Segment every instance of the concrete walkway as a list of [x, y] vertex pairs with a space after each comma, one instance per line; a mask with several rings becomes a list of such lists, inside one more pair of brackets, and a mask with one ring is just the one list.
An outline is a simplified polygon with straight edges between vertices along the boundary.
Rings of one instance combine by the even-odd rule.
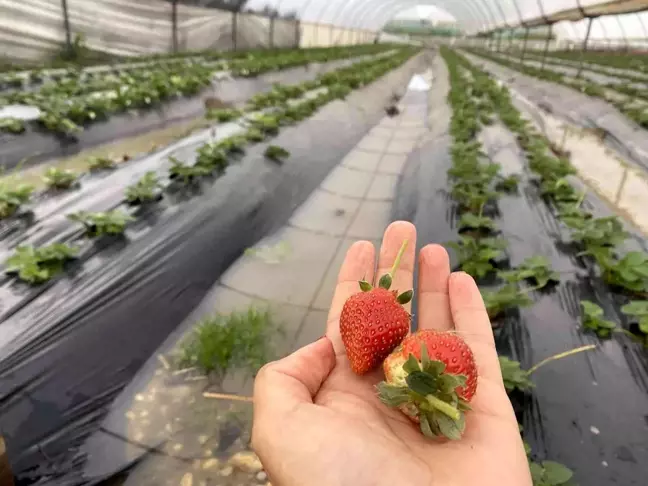
[[[386, 117], [365, 136], [294, 213], [286, 225], [251, 248], [230, 267], [196, 313], [204, 315], [206, 310], [223, 314], [255, 306], [268, 308], [285, 333], [277, 350], [281, 356], [322, 337], [339, 269], [348, 248], [358, 239], [369, 240], [379, 245], [384, 231], [391, 221], [392, 203], [399, 178], [410, 155], [425, 137], [428, 112], [428, 89], [432, 73], [423, 73], [414, 77], [400, 103], [401, 114], [393, 118]], [[269, 484], [259, 461], [248, 447], [252, 408], [250, 402], [214, 399], [202, 395], [207, 387], [206, 379], [198, 374], [175, 371], [161, 355], [160, 365], [151, 381], [130, 384], [136, 398], [123, 412], [128, 421], [122, 437], [115, 435], [119, 427], [107, 424], [114, 438], [103, 438], [100, 446], [86, 450], [88, 454], [103, 458], [99, 467], [111, 470], [111, 461], [122, 464], [141, 457], [143, 446], [154, 452], [144, 455], [125, 480], [125, 486], [172, 485], [187, 486]], [[228, 375], [218, 390], [242, 396], [251, 396], [253, 381], [242, 375]], [[123, 451], [122, 457], [115, 457], [115, 450]], [[93, 470], [93, 474], [98, 477], [102, 471]]]

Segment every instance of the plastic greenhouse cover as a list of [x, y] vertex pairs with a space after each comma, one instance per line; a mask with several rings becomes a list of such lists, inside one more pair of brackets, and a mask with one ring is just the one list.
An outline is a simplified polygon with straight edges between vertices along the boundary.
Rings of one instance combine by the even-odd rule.
[[[608, 486], [613, 483], [628, 486], [645, 485], [648, 469], [648, 356], [642, 348], [620, 338], [606, 341], [595, 351], [583, 353], [547, 365], [531, 377], [536, 387], [530, 394], [513, 396], [514, 407], [535, 456], [562, 463], [575, 471], [575, 483], [590, 486]], [[561, 273], [561, 282], [553, 291], [534, 294], [534, 306], [509, 315], [495, 329], [498, 352], [519, 360], [526, 369], [548, 356], [587, 344], [598, 343], [598, 338], [580, 331], [580, 301], [594, 300], [604, 308], [607, 316], [619, 318], [619, 303], [589, 268], [560, 242], [561, 225], [541, 199], [530, 181], [525, 159], [514, 136], [501, 124], [497, 123], [481, 131], [480, 140], [490, 159], [501, 164], [503, 175], [521, 173], [520, 194], [500, 197], [497, 223], [509, 245], [507, 252], [511, 265], [517, 265], [528, 256], [543, 255], [549, 259], [553, 268]], [[447, 170], [452, 166], [449, 151], [451, 140], [447, 127], [438, 121], [449, 120], [451, 112], [445, 102], [446, 82], [433, 87], [430, 119], [434, 121], [428, 141], [408, 159], [395, 203], [393, 218], [410, 220], [416, 224], [420, 242], [447, 242], [457, 240], [456, 209], [448, 192]], [[583, 204], [598, 217], [611, 215], [606, 206], [590, 193]], [[635, 232], [628, 243], [628, 249], [646, 251], [648, 243]], [[444, 66], [436, 65], [436, 79], [447, 79]]]
[[[86, 457], [79, 449], [90, 434], [96, 431], [114, 399], [165, 339], [201, 301], [225, 269], [246, 248], [286, 222], [296, 206], [303, 202], [332, 168], [384, 114], [384, 105], [421, 64], [417, 57], [373, 85], [351, 94], [348, 101], [334, 101], [298, 125], [284, 129], [271, 143], [287, 148], [292, 156], [281, 165], [263, 159], [264, 144], [252, 147], [237, 163], [230, 165], [223, 175], [193, 190], [170, 192], [152, 209], [139, 211], [137, 221], [128, 227], [125, 237], [85, 244], [80, 258], [65, 275], [39, 287], [28, 287], [4, 277], [0, 289], [2, 333], [0, 337], [0, 430], [7, 443], [12, 468], [22, 484], [78, 485], [102, 479], [82, 476]], [[0, 237], [0, 251], [2, 260], [20, 239], [38, 245], [54, 241], [80, 241], [82, 233], [62, 215], [82, 209], [92, 211], [112, 209], [122, 204], [123, 190], [150, 169], [163, 176], [170, 154], [185, 162], [194, 162], [196, 149], [212, 136], [209, 129], [171, 145], [161, 152], [131, 162], [110, 174], [89, 177], [77, 192], [45, 199], [34, 207], [35, 221], [22, 235], [19, 227], [7, 228]], [[233, 122], [218, 127], [216, 137], [225, 137], [243, 129]], [[108, 455], [96, 458], [104, 466], [115, 458]]]
[[496, 64], [468, 54], [470, 59], [507, 83], [526, 98], [542, 109], [558, 116], [577, 126], [600, 129], [605, 134], [604, 142], [644, 169], [648, 169], [648, 138], [645, 130], [630, 120], [605, 101], [587, 96], [568, 87], [530, 77]]

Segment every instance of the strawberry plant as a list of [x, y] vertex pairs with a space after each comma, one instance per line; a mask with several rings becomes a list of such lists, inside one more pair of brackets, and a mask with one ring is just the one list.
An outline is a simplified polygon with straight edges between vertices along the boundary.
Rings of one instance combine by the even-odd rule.
[[449, 242], [447, 245], [456, 250], [460, 268], [467, 273], [476, 278], [482, 278], [495, 269], [493, 262], [504, 255], [503, 250], [507, 245], [505, 240], [496, 238], [475, 238], [468, 236], [461, 236], [459, 242]]
[[514, 174], [503, 178], [496, 183], [495, 188], [496, 191], [509, 194], [517, 192], [519, 181], [520, 183], [520, 177]]
[[550, 198], [557, 202], [574, 202], [579, 200], [580, 196], [564, 177], [558, 179], [548, 179], [543, 181], [540, 186], [540, 190], [542, 195]]
[[261, 115], [257, 117], [249, 120], [249, 124], [266, 135], [276, 135], [279, 131], [279, 122], [276, 116], [269, 115]]
[[106, 235], [122, 235], [125, 231], [126, 225], [130, 222], [134, 221], [133, 217], [121, 210], [111, 210], [113, 211], [91, 213], [82, 211], [68, 215], [69, 220], [81, 223], [84, 226], [86, 233], [89, 237], [98, 237]]
[[533, 486], [568, 486], [573, 475], [573, 472], [562, 464], [552, 461], [544, 461], [541, 463], [530, 462], [529, 465], [533, 482]]
[[[196, 164], [197, 167], [207, 170], [209, 172], [215, 170], [220, 173], [224, 171], [228, 164], [227, 156], [223, 148], [216, 142], [210, 142], [203, 145], [198, 149], [197, 154], [198, 156]], [[179, 163], [177, 159], [171, 158], [171, 159], [174, 164]]]
[[524, 392], [528, 391], [535, 386], [530, 379], [527, 371], [522, 369], [519, 362], [503, 356], [499, 356], [499, 363], [505, 387], [508, 393], [517, 390]]
[[459, 231], [470, 230], [479, 231], [485, 233], [494, 232], [496, 228], [495, 222], [492, 218], [484, 216], [466, 213], [461, 216], [458, 225]]
[[229, 154], [244, 154], [245, 150], [244, 148], [247, 143], [246, 138], [242, 135], [235, 135], [226, 138], [217, 143], [218, 148]]
[[71, 170], [61, 169], [54, 167], [49, 167], [45, 173], [43, 179], [47, 186], [51, 189], [68, 189], [77, 184], [77, 174]]
[[254, 143], [263, 142], [261, 141], [265, 140], [266, 136], [262, 131], [256, 128], [249, 128], [244, 134], [244, 136], [249, 142]]
[[275, 145], [269, 145], [264, 152], [264, 156], [269, 159], [279, 163], [284, 162], [282, 161], [290, 156], [290, 152], [283, 148], [279, 146]]
[[488, 314], [491, 320], [499, 318], [505, 311], [509, 309], [528, 306], [533, 304], [532, 299], [515, 284], [507, 284], [494, 291], [485, 290], [481, 292]]
[[[171, 166], [169, 169], [169, 180], [187, 185], [194, 183], [200, 178], [210, 174], [213, 169], [204, 164], [187, 165], [174, 157], [170, 156]], [[199, 161], [201, 156], [199, 154]]]
[[14, 134], [18, 134], [22, 133], [26, 130], [24, 121], [20, 119], [14, 118], [0, 118], [0, 133], [3, 132]]
[[114, 160], [108, 157], [90, 157], [87, 162], [88, 168], [92, 171], [109, 170], [115, 168], [116, 164]]
[[160, 200], [162, 197], [161, 188], [161, 184], [154, 171], [149, 171], [137, 182], [126, 189], [125, 197], [128, 203], [134, 205], [139, 205]]
[[589, 219], [571, 216], [562, 218], [563, 222], [573, 230], [571, 234], [572, 240], [583, 245], [587, 248], [596, 247], [613, 247], [622, 244], [629, 235], [624, 229], [620, 220], [614, 216], [602, 218], [589, 218]]
[[524, 280], [529, 280], [534, 284], [537, 289], [543, 288], [551, 282], [559, 282], [560, 279], [559, 274], [551, 269], [549, 261], [544, 256], [534, 256], [526, 259], [516, 268], [512, 270], [499, 272], [498, 275], [509, 283], [515, 283]]
[[209, 109], [206, 114], [206, 118], [210, 120], [216, 120], [221, 123], [227, 122], [238, 119], [242, 116], [243, 112], [237, 109]]
[[64, 264], [68, 261], [74, 259], [78, 253], [78, 249], [61, 243], [57, 243], [37, 248], [28, 245], [19, 246], [14, 253], [5, 263], [5, 273], [12, 275], [16, 275], [22, 281], [32, 284], [37, 284], [44, 283], [63, 270]]
[[611, 333], [616, 329], [616, 324], [609, 320], [604, 319], [604, 312], [601, 307], [589, 301], [583, 300], [581, 304], [583, 312], [582, 315], [582, 323], [584, 328], [591, 330], [596, 333], [599, 337], [604, 338], [610, 337]]
[[625, 305], [621, 309], [621, 311], [628, 316], [635, 317], [638, 322], [638, 327], [641, 332], [648, 335], [648, 301], [644, 300], [640, 301], [633, 301]]
[[608, 284], [620, 287], [635, 292], [644, 292], [648, 286], [648, 254], [641, 252], [629, 252], [624, 257], [619, 260], [612, 257], [610, 252], [601, 251], [592, 253], [603, 271], [603, 278]]
[[28, 202], [34, 190], [34, 187], [26, 184], [21, 184], [14, 180], [0, 181], [0, 219], [5, 219], [15, 214], [23, 204]]

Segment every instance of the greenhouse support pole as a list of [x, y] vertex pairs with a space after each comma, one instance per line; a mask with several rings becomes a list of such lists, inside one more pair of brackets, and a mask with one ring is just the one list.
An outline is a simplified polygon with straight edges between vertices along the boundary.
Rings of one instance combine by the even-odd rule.
[[528, 40], [529, 36], [529, 32], [530, 30], [528, 26], [525, 26], [525, 32], [523, 42], [522, 50], [520, 60], [521, 63], [523, 63], [525, 58]]
[[497, 45], [496, 49], [498, 53], [501, 53], [501, 41], [503, 33], [503, 31], [499, 31], [499, 33], [497, 41]]
[[177, 18], [177, 0], [172, 0], [171, 21], [172, 27], [172, 52], [177, 54], [178, 50], [178, 41]]
[[232, 23], [231, 27], [232, 37], [232, 42], [233, 50], [237, 52], [238, 22], [238, 11], [234, 10], [232, 13]]
[[591, 31], [594, 18], [590, 16], [587, 28], [586, 33], [581, 49], [580, 63], [579, 64], [578, 70], [575, 76], [576, 79], [579, 79], [582, 73], [584, 66], [585, 59], [585, 55], [587, 51], [588, 43]]
[[69, 17], [68, 7], [67, 0], [61, 0], [62, 13], [65, 33], [66, 45], [66, 51], [71, 55], [72, 48], [71, 31]]
[[295, 44], [294, 48], [299, 48], [301, 43], [301, 22], [299, 19], [295, 19], [295, 36], [294, 40]]
[[553, 32], [553, 24], [549, 24], [549, 28], [547, 36], [545, 40], [545, 43], [543, 51], [541, 65], [541, 69], [544, 69], [547, 55], [548, 53], [549, 45], [552, 38]]
[[269, 26], [269, 40], [268, 45], [271, 50], [274, 46], [275, 26], [275, 20], [276, 16], [275, 15], [271, 15], [269, 21], [270, 19]]

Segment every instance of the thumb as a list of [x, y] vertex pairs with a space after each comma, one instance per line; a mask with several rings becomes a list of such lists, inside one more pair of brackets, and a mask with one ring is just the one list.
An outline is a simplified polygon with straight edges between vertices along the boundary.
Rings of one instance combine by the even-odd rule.
[[272, 420], [274, 416], [293, 409], [298, 403], [312, 403], [313, 398], [334, 367], [336, 362], [334, 350], [331, 342], [326, 336], [317, 341], [298, 350], [292, 354], [278, 361], [267, 364], [259, 372], [255, 380], [253, 397], [255, 421], [267, 419]]

